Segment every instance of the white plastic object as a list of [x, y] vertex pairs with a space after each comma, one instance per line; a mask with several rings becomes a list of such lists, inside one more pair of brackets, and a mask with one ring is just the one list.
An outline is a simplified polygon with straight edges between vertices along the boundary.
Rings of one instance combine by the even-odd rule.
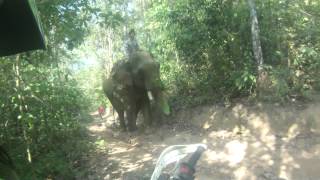
[[184, 158], [185, 157], [189, 154], [194, 153], [197, 149], [200, 146], [207, 150], [207, 146], [204, 144], [191, 144], [189, 145], [175, 145], [167, 147], [161, 154], [157, 161], [156, 166], [153, 173], [151, 177], [151, 180], [158, 180], [164, 168], [168, 165], [172, 163], [177, 162]]

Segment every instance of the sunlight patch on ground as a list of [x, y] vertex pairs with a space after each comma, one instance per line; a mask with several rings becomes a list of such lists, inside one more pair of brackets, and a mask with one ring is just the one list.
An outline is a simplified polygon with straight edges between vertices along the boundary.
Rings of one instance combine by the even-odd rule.
[[288, 139], [292, 139], [298, 135], [299, 131], [299, 127], [297, 123], [293, 124], [292, 124], [288, 131], [288, 134], [287, 132]]
[[207, 161], [211, 163], [218, 162], [227, 162], [230, 167], [234, 166], [242, 162], [244, 159], [246, 155], [246, 151], [248, 147], [248, 146], [247, 142], [241, 142], [238, 140], [234, 140], [227, 143], [226, 144], [223, 151], [216, 151], [211, 148], [206, 151], [204, 155], [204, 157]]
[[94, 132], [103, 132], [107, 129], [106, 128], [103, 124], [93, 124], [95, 125], [91, 125], [89, 128], [88, 126], [89, 131]]
[[248, 146], [247, 142], [241, 142], [237, 140], [233, 140], [235, 141], [228, 142], [225, 146], [226, 149], [225, 154], [225, 159], [229, 161], [229, 165], [232, 166], [233, 166], [241, 162], [244, 158], [246, 154], [246, 150]]
[[279, 177], [286, 179], [292, 179], [292, 177], [291, 176], [294, 170], [297, 169], [301, 168], [299, 164], [297, 164], [295, 160], [287, 151], [288, 150], [282, 149], [281, 152], [281, 156], [282, 160], [280, 164], [281, 164], [280, 168]]
[[247, 167], [242, 166], [240, 167], [234, 171], [235, 178], [236, 177], [238, 178], [236, 179], [243, 180], [244, 180], [251, 176], [251, 174], [249, 170], [248, 171]]
[[[309, 113], [309, 111], [302, 111], [298, 112], [289, 108], [275, 108], [271, 106], [248, 107], [243, 105], [235, 105], [238, 106], [231, 109], [226, 109], [214, 107], [207, 107], [203, 109], [190, 110], [179, 115], [179, 119], [188, 119], [193, 121], [203, 132], [198, 136], [198, 132], [178, 131], [171, 131], [170, 128], [154, 129], [146, 133], [121, 133], [116, 130], [106, 128], [104, 133], [98, 122], [88, 128], [101, 134], [102, 137], [106, 136], [108, 138], [105, 142], [108, 147], [110, 159], [119, 163], [118, 171], [125, 172], [145, 172], [147, 168], [154, 168], [154, 164], [163, 149], [171, 145], [203, 142], [208, 145], [208, 149], [201, 158], [199, 162], [200, 180], [223, 179], [241, 180], [276, 179], [280, 178], [298, 180], [315, 176], [319, 174], [320, 154], [320, 139], [314, 137], [313, 141], [309, 140], [309, 136], [301, 134], [304, 124], [305, 119], [299, 117], [302, 113], [306, 113], [316, 117], [314, 113]], [[104, 119], [108, 122], [111, 118], [111, 113]], [[103, 126], [108, 126], [106, 121]], [[100, 117], [97, 117], [101, 125]], [[307, 141], [311, 143], [309, 148]]]
[[131, 151], [127, 148], [129, 147], [113, 147], [109, 154], [112, 155], [114, 155], [122, 153], [128, 153]]

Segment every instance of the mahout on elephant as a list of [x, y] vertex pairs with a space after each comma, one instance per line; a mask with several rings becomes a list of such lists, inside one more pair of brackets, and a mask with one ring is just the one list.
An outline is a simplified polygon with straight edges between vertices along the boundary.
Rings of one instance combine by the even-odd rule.
[[[152, 56], [146, 51], [140, 50], [132, 54], [131, 59], [127, 61], [118, 61], [112, 69], [110, 77], [103, 80], [103, 89], [105, 94], [116, 111], [119, 115], [120, 125], [123, 130], [126, 130], [133, 131], [137, 129], [136, 121], [138, 113], [142, 112], [145, 124], [150, 125], [157, 123], [156, 119], [158, 119], [161, 114], [169, 114], [169, 108], [162, 84], [160, 78], [160, 64], [152, 58]], [[127, 124], [125, 120], [125, 113], [126, 113]]]

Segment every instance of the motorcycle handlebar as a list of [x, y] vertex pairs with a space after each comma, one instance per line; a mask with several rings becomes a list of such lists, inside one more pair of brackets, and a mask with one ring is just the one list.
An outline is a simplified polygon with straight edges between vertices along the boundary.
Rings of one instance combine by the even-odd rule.
[[191, 156], [187, 162], [183, 162], [179, 164], [177, 169], [174, 174], [173, 179], [174, 180], [194, 180], [195, 168], [197, 162], [202, 154], [205, 150], [205, 148], [200, 146], [196, 149], [196, 150]]
[[189, 166], [193, 168], [194, 168], [197, 162], [201, 156], [202, 154], [205, 150], [205, 148], [201, 146], [199, 146], [196, 151], [196, 152], [193, 153], [188, 161]]
[[[171, 173], [173, 176], [169, 175], [170, 179], [177, 179], [181, 180], [194, 179], [195, 167], [197, 162], [201, 156], [203, 152], [208, 148], [205, 144], [191, 144], [187, 145], [176, 145], [167, 147], [161, 154], [158, 160], [157, 161], [155, 169], [151, 177], [151, 180], [159, 180], [160, 175], [163, 180], [163, 174], [164, 176], [163, 169], [168, 165], [172, 163], [177, 163], [174, 170], [173, 174]], [[186, 156], [191, 153], [192, 153], [188, 160], [184, 162], [180, 162], [180, 159], [181, 160], [186, 157]]]

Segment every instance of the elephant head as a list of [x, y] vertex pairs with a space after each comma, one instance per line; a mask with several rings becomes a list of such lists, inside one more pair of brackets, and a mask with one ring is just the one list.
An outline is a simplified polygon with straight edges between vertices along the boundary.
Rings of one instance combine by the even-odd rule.
[[149, 101], [153, 104], [157, 106], [156, 107], [161, 109], [163, 113], [167, 114], [168, 116], [169, 112], [169, 108], [168, 104], [167, 99], [163, 92], [163, 86], [160, 77], [160, 64], [152, 58], [152, 57], [148, 52], [142, 51], [138, 51], [133, 55], [131, 61], [130, 59], [132, 71], [134, 79], [134, 84], [140, 88], [142, 88], [146, 90]]

